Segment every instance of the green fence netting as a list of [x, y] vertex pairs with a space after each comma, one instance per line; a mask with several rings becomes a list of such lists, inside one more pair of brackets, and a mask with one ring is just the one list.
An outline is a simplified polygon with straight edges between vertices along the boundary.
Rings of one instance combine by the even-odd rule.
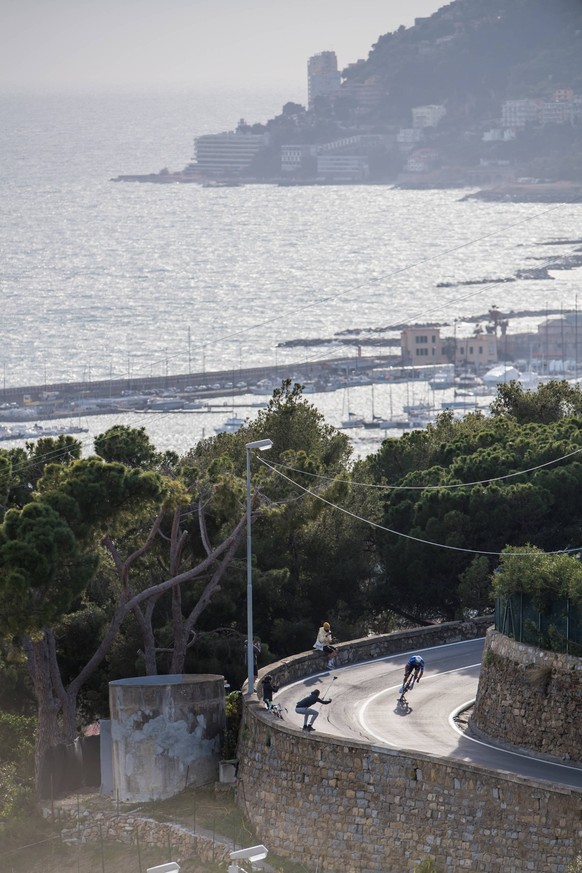
[[537, 647], [582, 657], [582, 613], [570, 599], [556, 600], [542, 612], [533, 604], [531, 596], [526, 594], [516, 594], [509, 597], [496, 598], [495, 623], [496, 630], [520, 642], [533, 645]]

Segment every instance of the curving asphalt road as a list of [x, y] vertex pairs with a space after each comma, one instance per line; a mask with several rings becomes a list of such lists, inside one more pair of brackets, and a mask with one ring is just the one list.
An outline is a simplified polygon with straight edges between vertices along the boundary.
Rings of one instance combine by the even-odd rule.
[[[332, 704], [316, 706], [321, 713], [315, 723], [315, 730], [321, 734], [362, 741], [409, 751], [418, 751], [480, 765], [495, 770], [582, 789], [582, 767], [539, 759], [529, 754], [507, 751], [469, 737], [456, 728], [454, 716], [476, 697], [483, 646], [483, 640], [479, 639], [420, 650], [416, 650], [316, 675], [284, 688], [276, 695], [275, 702], [285, 707], [284, 720], [293, 727], [301, 728], [304, 717], [295, 713], [295, 703], [316, 687], [324, 698], [332, 698]], [[398, 704], [398, 700], [404, 665], [410, 656], [419, 652], [425, 659], [425, 676], [407, 695], [407, 705]]]

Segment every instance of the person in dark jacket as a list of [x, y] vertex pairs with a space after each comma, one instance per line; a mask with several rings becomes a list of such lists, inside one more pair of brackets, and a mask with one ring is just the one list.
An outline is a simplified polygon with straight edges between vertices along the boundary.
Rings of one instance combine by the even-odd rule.
[[296, 712], [304, 716], [303, 730], [310, 731], [315, 730], [313, 723], [320, 714], [313, 706], [318, 703], [326, 705], [332, 702], [331, 699], [326, 700], [320, 697], [320, 689], [314, 689], [308, 696], [297, 702], [295, 709]]
[[273, 703], [273, 694], [279, 690], [279, 686], [274, 683], [272, 675], [268, 674], [263, 678], [261, 683], [263, 700], [268, 710], [271, 710]]

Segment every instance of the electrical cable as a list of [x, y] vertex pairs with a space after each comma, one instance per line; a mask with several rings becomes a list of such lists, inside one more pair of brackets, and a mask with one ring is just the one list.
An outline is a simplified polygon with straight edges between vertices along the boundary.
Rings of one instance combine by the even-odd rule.
[[526, 469], [512, 472], [501, 476], [468, 482], [434, 485], [394, 485], [359, 482], [335, 477], [327, 477], [275, 462], [274, 466], [327, 482], [342, 482], [352, 486], [382, 490], [424, 491], [429, 490], [445, 490], [477, 486], [505, 480], [518, 476], [528, 474], [568, 459], [582, 452], [582, 446], [562, 456]]
[[[301, 490], [332, 508], [350, 517], [371, 527], [420, 544], [456, 552], [478, 555], [494, 556], [535, 557], [539, 553], [527, 552], [501, 552], [478, 549], [463, 548], [427, 540], [389, 528], [371, 520], [362, 517], [330, 501], [318, 494], [306, 488], [288, 477], [262, 458], [258, 458], [262, 463], [278, 475]], [[546, 555], [579, 553], [582, 549], [582, 545], [579, 547], [545, 552]]]

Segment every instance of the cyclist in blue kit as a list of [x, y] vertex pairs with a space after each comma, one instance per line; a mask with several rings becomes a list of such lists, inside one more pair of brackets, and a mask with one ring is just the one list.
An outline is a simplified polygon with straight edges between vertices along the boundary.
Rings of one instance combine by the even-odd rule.
[[403, 695], [410, 679], [412, 679], [412, 683], [419, 682], [423, 675], [424, 671], [424, 659], [418, 655], [413, 655], [408, 661], [405, 666], [403, 682], [399, 692]]

